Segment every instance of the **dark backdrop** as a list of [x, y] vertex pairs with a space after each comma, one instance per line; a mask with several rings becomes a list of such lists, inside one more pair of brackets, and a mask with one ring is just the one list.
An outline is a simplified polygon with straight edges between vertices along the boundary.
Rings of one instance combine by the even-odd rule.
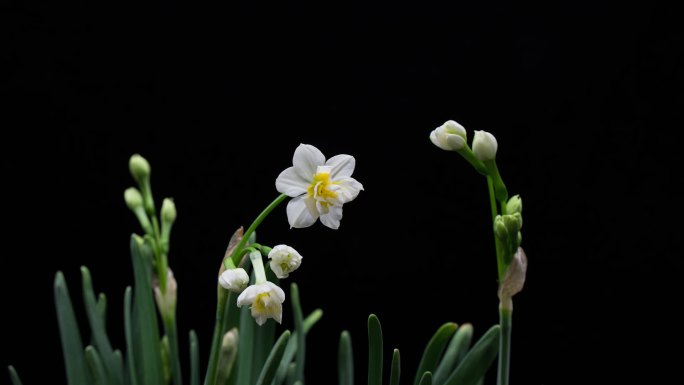
[[[340, 330], [350, 329], [356, 350], [358, 383], [365, 381], [366, 317], [375, 312], [383, 323], [388, 358], [394, 346], [402, 351], [406, 380], [411, 378], [425, 343], [444, 321], [473, 322], [477, 336], [497, 321], [495, 266], [485, 181], [456, 155], [436, 149], [428, 139], [429, 131], [449, 118], [495, 134], [499, 141], [499, 164], [510, 191], [524, 196], [524, 244], [530, 263], [527, 286], [515, 300], [512, 384], [594, 383], [669, 376], [679, 358], [661, 349], [679, 344], [679, 323], [673, 315], [681, 301], [681, 231], [678, 226], [680, 146], [670, 133], [681, 128], [682, 41], [674, 13], [655, 4], [630, 5], [575, 1], [537, 7], [503, 2], [400, 3], [338, 2], [136, 2], [61, 2], [3, 3], [0, 24], [3, 37], [1, 91], [3, 95], [0, 152], [2, 342], [1, 365], [15, 364], [27, 384], [65, 381], [50, 288], [56, 270], [64, 271], [78, 305], [79, 265], [90, 266], [97, 290], [109, 294], [109, 327], [116, 347], [123, 348], [121, 312], [123, 289], [132, 281], [127, 238], [138, 226], [122, 201], [122, 191], [133, 183], [127, 172], [127, 158], [137, 151], [151, 160], [155, 198], [174, 197], [179, 211], [169, 260], [179, 282], [179, 327], [183, 338], [191, 327], [199, 332], [204, 367], [214, 314], [216, 272], [232, 230], [248, 223], [277, 195], [273, 182], [299, 143], [314, 144], [328, 156], [346, 152], [358, 158], [355, 176], [367, 189], [346, 208], [340, 231], [332, 231], [319, 224], [307, 229], [288, 229], [284, 207], [277, 209], [259, 229], [261, 243], [294, 245], [305, 257], [303, 266], [293, 277], [301, 287], [305, 312], [321, 306], [325, 316], [310, 334], [306, 377], [313, 384], [335, 384], [336, 347]], [[292, 328], [291, 311], [286, 306], [284, 326]]]

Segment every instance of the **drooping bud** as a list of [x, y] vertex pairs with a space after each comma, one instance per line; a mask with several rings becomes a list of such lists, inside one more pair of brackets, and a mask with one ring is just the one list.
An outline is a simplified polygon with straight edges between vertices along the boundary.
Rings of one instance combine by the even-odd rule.
[[430, 141], [438, 147], [444, 150], [451, 151], [458, 151], [462, 149], [466, 146], [467, 134], [465, 128], [453, 120], [449, 120], [442, 125], [433, 130], [430, 135]]

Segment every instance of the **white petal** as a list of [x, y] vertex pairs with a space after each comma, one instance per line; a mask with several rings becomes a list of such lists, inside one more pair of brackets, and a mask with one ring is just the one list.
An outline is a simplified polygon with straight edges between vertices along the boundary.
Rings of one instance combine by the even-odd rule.
[[238, 297], [237, 302], [237, 306], [240, 307], [247, 304], [252, 304], [254, 300], [260, 292], [257, 285], [251, 285], [241, 293]]
[[430, 139], [432, 142], [432, 143], [438, 147], [443, 150], [448, 150], [440, 140], [437, 130], [433, 130], [430, 135]]
[[[295, 197], [306, 193], [308, 186], [311, 181], [304, 178], [305, 177], [300, 176], [295, 167], [289, 167], [280, 173], [276, 180], [276, 187], [277, 191], [285, 194], [291, 197]], [[313, 173], [309, 176], [312, 180]]]
[[340, 224], [340, 220], [342, 219], [342, 206], [330, 206], [328, 212], [320, 216], [321, 223], [328, 227], [332, 229], [338, 229]]
[[340, 154], [335, 156], [331, 158], [326, 162], [326, 166], [332, 166], [332, 171], [330, 172], [330, 176], [332, 180], [339, 178], [346, 178], [351, 176], [355, 168], [355, 158], [352, 156], [344, 154]]
[[314, 224], [319, 215], [316, 209], [314, 198], [300, 196], [295, 198], [291, 199], [287, 206], [287, 215], [290, 226], [296, 228], [303, 228], [308, 227]]
[[285, 294], [283, 290], [280, 287], [273, 283], [269, 281], [268, 281], [261, 285], [266, 285], [271, 292], [280, 303], [284, 302], [285, 298]]
[[295, 151], [293, 158], [293, 165], [299, 175], [304, 179], [311, 180], [316, 171], [317, 167], [325, 164], [325, 158], [321, 151], [312, 145], [300, 144]]
[[330, 189], [338, 193], [338, 199], [340, 203], [346, 203], [356, 198], [364, 186], [353, 178], [346, 178], [339, 180], [335, 180], [336, 185]]
[[280, 263], [274, 260], [271, 260], [269, 264], [271, 269], [276, 276], [277, 278], [282, 279], [289, 277], [289, 273], [284, 273]]

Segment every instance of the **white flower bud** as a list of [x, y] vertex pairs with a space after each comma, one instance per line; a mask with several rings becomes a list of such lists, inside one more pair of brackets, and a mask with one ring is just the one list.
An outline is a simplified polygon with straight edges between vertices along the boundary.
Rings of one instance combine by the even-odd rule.
[[521, 197], [518, 195], [516, 195], [512, 197], [507, 201], [506, 208], [507, 214], [522, 213], [522, 207], [523, 209], [522, 201]]
[[464, 127], [452, 120], [450, 120], [433, 130], [430, 135], [431, 142], [441, 149], [449, 151], [458, 151], [465, 147], [467, 138], [467, 133]]
[[491, 134], [485, 131], [475, 131], [474, 134], [472, 146], [473, 152], [476, 158], [481, 161], [487, 161], [494, 160], [496, 156], [498, 145], [496, 138]]
[[234, 292], [238, 293], [242, 292], [249, 283], [249, 276], [243, 268], [238, 268], [234, 269], [228, 269], [223, 272], [219, 278], [219, 284], [226, 289]]

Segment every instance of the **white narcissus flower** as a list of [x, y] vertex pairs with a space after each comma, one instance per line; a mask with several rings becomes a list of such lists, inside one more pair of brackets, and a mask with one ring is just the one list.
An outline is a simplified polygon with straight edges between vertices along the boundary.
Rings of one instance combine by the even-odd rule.
[[431, 142], [441, 149], [449, 151], [457, 151], [462, 149], [466, 146], [467, 134], [465, 128], [453, 120], [449, 120], [442, 125], [433, 130], [430, 135]]
[[243, 268], [237, 268], [233, 269], [227, 269], [220, 275], [219, 280], [220, 285], [226, 289], [234, 292], [238, 293], [242, 292], [249, 282], [249, 276]]
[[326, 226], [333, 229], [339, 228], [342, 212], [342, 205], [356, 198], [363, 188], [362, 184], [351, 177], [355, 167], [355, 160], [352, 156], [343, 154], [334, 156], [326, 161], [325, 156], [313, 145], [300, 144], [295, 151], [293, 158], [293, 165], [280, 173], [276, 180], [276, 187], [278, 191], [294, 198], [288, 203], [287, 210], [288, 220], [291, 227], [298, 228], [308, 227], [314, 224], [319, 217], [322, 223]]
[[475, 131], [473, 139], [472, 148], [474, 154], [477, 159], [483, 162], [493, 160], [497, 157], [496, 156], [498, 145], [496, 138], [490, 133], [485, 131]]
[[271, 282], [267, 281], [259, 284], [251, 285], [240, 294], [237, 300], [237, 306], [241, 307], [248, 304], [251, 305], [251, 314], [259, 325], [263, 325], [268, 318], [272, 318], [280, 324], [282, 320], [282, 304], [285, 299], [285, 293], [281, 288]]
[[290, 273], [297, 269], [300, 265], [303, 257], [292, 247], [285, 245], [277, 245], [269, 252], [268, 257], [270, 260], [270, 265], [271, 269], [279, 279], [288, 277]]

